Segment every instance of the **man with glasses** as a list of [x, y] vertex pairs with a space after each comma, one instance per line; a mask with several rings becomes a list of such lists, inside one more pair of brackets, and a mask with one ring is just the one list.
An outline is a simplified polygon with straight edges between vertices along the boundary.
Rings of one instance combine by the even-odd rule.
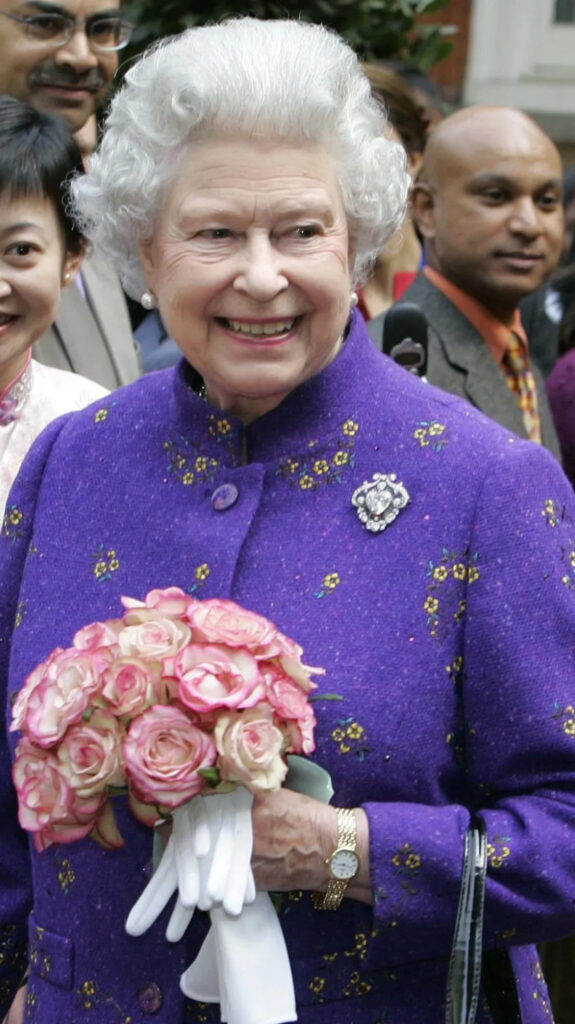
[[[45, 0], [0, 0], [0, 93], [7, 93], [43, 111], [63, 117], [75, 133], [79, 131], [102, 104], [117, 69], [119, 52], [129, 43], [133, 27], [121, 12], [118, 0], [68, 0], [64, 3], [52, 3]], [[140, 369], [125, 298], [115, 274], [99, 255], [91, 253], [86, 257], [76, 286], [64, 290], [56, 322], [35, 346], [34, 357], [48, 365], [80, 373], [111, 389], [137, 379]]]

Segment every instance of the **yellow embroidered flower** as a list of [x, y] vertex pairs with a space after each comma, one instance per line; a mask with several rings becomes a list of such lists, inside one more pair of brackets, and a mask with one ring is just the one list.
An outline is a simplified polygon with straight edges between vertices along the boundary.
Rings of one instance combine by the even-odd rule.
[[203, 563], [203, 564], [197, 567], [194, 574], [196, 579], [202, 582], [206, 580], [210, 573], [210, 569], [207, 563]]
[[217, 420], [217, 431], [222, 435], [226, 435], [230, 433], [231, 427], [230, 423], [226, 420]]
[[449, 574], [448, 568], [442, 565], [438, 565], [440, 566], [436, 566], [433, 572], [433, 578], [440, 582], [444, 582], [448, 578]]
[[296, 460], [290, 457], [287, 460], [287, 467], [290, 473], [296, 472], [299, 468], [300, 463]]
[[175, 465], [177, 469], [182, 469], [184, 468], [186, 464], [186, 460], [185, 456], [181, 455], [177, 457], [175, 461]]
[[333, 459], [333, 464], [339, 467], [345, 466], [349, 460], [349, 453], [342, 450], [338, 450], [335, 455]]
[[80, 991], [82, 995], [90, 997], [95, 995], [96, 991], [96, 986], [94, 981], [87, 981], [81, 986]]
[[346, 735], [344, 730], [340, 727], [336, 727], [332, 733], [332, 737], [336, 743], [338, 743], [344, 740]]
[[436, 597], [428, 596], [424, 604], [424, 609], [428, 614], [432, 615], [436, 614], [439, 608], [439, 601]]
[[313, 465], [313, 471], [318, 475], [323, 475], [329, 471], [329, 463], [324, 459], [316, 460]]
[[208, 467], [208, 460], [205, 456], [201, 456], [196, 459], [194, 464], [195, 468], [198, 472], [204, 472]]
[[425, 429], [421, 428], [419, 428], [414, 431], [413, 436], [415, 438], [420, 440], [425, 438], [426, 437], [426, 433]]
[[339, 574], [336, 572], [324, 576], [323, 585], [325, 589], [332, 590], [336, 588], [340, 584], [341, 580]]
[[182, 478], [182, 481], [184, 485], [189, 485], [193, 484], [195, 477], [194, 479], [194, 474], [191, 472], [186, 472]]
[[8, 517], [10, 524], [15, 526], [19, 525], [23, 518], [23, 514], [18, 507], [14, 507], [10, 512]]
[[421, 865], [421, 859], [420, 855], [415, 854], [411, 853], [406, 857], [405, 864], [408, 869], [413, 871], [419, 869]]
[[470, 584], [476, 582], [480, 578], [480, 574], [479, 569], [475, 566], [470, 566], [468, 570], [468, 580]]
[[445, 425], [438, 422], [434, 422], [429, 426], [428, 432], [430, 436], [437, 436], [442, 434], [445, 430]]
[[454, 564], [452, 569], [454, 578], [463, 582], [466, 578], [467, 572], [466, 566], [461, 563]]
[[466, 600], [461, 600], [458, 604], [458, 608], [456, 612], [454, 612], [454, 619], [458, 620], [463, 617], [466, 611]]
[[307, 490], [313, 488], [314, 484], [313, 478], [310, 475], [306, 474], [299, 480], [299, 485], [302, 490]]
[[100, 423], [106, 420], [108, 415], [108, 409], [103, 408], [98, 410], [97, 410], [94, 416], [94, 423]]
[[575, 718], [570, 718], [563, 723], [563, 727], [564, 731], [568, 736], [575, 737]]
[[100, 578], [106, 573], [107, 569], [107, 563], [104, 561], [100, 561], [95, 564], [94, 569], [94, 574], [96, 578]]
[[575, 569], [575, 551], [571, 551], [569, 555], [569, 559], [571, 567]]
[[118, 570], [120, 566], [120, 564], [119, 559], [115, 558], [112, 558], [108, 564], [108, 568], [110, 572], [113, 572]]
[[352, 437], [356, 435], [359, 429], [359, 425], [354, 421], [349, 419], [344, 422], [342, 427], [342, 431], [344, 435]]
[[342, 742], [341, 741], [339, 748], [339, 749], [341, 753], [346, 754], [350, 752], [351, 751], [351, 747], [348, 743]]
[[324, 990], [326, 982], [324, 978], [317, 976], [312, 979], [310, 983], [310, 988], [314, 994], [318, 995]]
[[346, 734], [348, 738], [354, 740], [358, 740], [362, 738], [364, 734], [364, 727], [357, 722], [353, 722], [346, 728]]

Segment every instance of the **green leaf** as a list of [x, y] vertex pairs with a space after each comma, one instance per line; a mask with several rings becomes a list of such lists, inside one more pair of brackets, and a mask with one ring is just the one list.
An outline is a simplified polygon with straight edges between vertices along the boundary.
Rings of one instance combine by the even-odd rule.
[[221, 781], [221, 777], [219, 769], [215, 766], [212, 766], [207, 768], [199, 769], [198, 774], [208, 782], [212, 787], [216, 787]]
[[308, 697], [309, 702], [326, 701], [343, 701], [344, 697], [338, 694], [333, 694], [329, 693], [327, 694], [314, 694]]

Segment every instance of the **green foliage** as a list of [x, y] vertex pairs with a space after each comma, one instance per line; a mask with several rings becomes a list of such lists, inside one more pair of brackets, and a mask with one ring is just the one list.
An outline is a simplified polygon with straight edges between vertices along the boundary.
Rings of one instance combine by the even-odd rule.
[[390, 59], [405, 59], [424, 71], [449, 54], [452, 44], [448, 38], [455, 31], [452, 26], [418, 25], [418, 16], [436, 12], [447, 6], [450, 0], [306, 0], [282, 0], [243, 0], [138, 0], [132, 0], [127, 7], [127, 13], [137, 26], [133, 45], [128, 56], [132, 56], [159, 38], [177, 33], [188, 27], [218, 21], [227, 16], [250, 14], [262, 18], [301, 17], [306, 20], [324, 24], [334, 29], [346, 39], [363, 60]]

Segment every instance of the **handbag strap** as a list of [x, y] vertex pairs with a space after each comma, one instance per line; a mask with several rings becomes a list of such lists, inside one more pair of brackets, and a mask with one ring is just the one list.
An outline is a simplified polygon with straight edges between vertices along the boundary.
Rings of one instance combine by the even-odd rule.
[[454, 935], [448, 970], [446, 1009], [446, 1024], [474, 1024], [477, 1011], [481, 979], [483, 917], [487, 860], [487, 840], [485, 824], [480, 818], [468, 831], [465, 837], [462, 878]]

